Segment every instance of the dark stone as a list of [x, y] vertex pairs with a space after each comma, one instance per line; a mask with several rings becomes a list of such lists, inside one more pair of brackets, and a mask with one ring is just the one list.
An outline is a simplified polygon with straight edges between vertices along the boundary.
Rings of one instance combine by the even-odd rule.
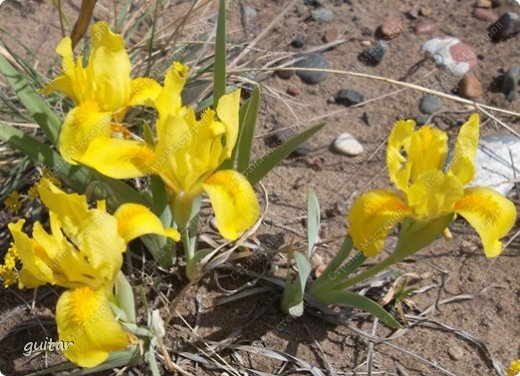
[[500, 17], [497, 21], [488, 27], [488, 33], [492, 39], [496, 42], [498, 42], [509, 39], [519, 33], [520, 33], [520, 17], [517, 13], [513, 12], [507, 12]]
[[294, 48], [301, 48], [304, 46], [305, 42], [304, 37], [302, 36], [298, 36], [291, 41], [291, 46]]
[[385, 48], [384, 44], [378, 43], [376, 46], [365, 48], [359, 56], [359, 59], [366, 64], [374, 66], [379, 64], [382, 60], [386, 52], [386, 48]]
[[[318, 53], [314, 53], [307, 56], [294, 64], [295, 67], [300, 68], [329, 69], [329, 64], [325, 58], [320, 54]], [[312, 85], [318, 84], [324, 81], [327, 77], [327, 73], [319, 71], [297, 71], [296, 74], [301, 78], [303, 82]]]
[[335, 98], [335, 102], [342, 105], [347, 106], [351, 106], [360, 103], [364, 101], [364, 99], [363, 95], [356, 91], [348, 89], [341, 89], [336, 93]]

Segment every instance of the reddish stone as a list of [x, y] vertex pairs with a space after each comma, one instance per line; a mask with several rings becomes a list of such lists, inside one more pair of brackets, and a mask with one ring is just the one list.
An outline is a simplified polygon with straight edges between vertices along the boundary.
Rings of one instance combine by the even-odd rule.
[[339, 32], [337, 28], [333, 26], [326, 31], [323, 37], [323, 41], [326, 43], [330, 43], [333, 42], [337, 40], [339, 36]]
[[395, 17], [389, 17], [384, 19], [381, 26], [380, 25], [380, 30], [382, 35], [389, 39], [393, 39], [397, 37], [403, 30], [404, 28], [402, 23], [401, 20]]
[[482, 83], [471, 73], [467, 73], [459, 82], [458, 87], [458, 95], [464, 98], [471, 99], [476, 99], [481, 97], [483, 93]]
[[498, 19], [498, 15], [492, 10], [491, 9], [479, 8], [474, 8], [473, 15], [475, 18], [481, 21], [494, 22]]
[[426, 20], [421, 20], [416, 23], [416, 24], [414, 28], [414, 31], [416, 35], [427, 35], [432, 33], [436, 28], [435, 24], [433, 22]]
[[460, 42], [453, 45], [449, 48], [449, 52], [453, 60], [457, 63], [466, 62], [469, 66], [469, 71], [477, 65], [477, 56], [470, 46], [462, 42]]
[[295, 86], [289, 86], [287, 89], [286, 93], [292, 96], [298, 96], [301, 92], [299, 87]]

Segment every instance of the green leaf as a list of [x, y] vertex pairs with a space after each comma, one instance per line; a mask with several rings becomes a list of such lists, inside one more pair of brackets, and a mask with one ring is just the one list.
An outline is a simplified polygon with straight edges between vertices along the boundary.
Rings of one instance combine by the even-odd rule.
[[201, 268], [199, 265], [200, 260], [201, 260], [207, 255], [213, 251], [213, 249], [202, 249], [195, 252], [193, 257], [187, 261], [186, 270], [186, 274], [189, 280], [193, 280], [193, 279]]
[[[65, 371], [71, 371], [67, 374], [70, 376], [78, 376], [87, 375], [124, 366], [131, 366], [136, 364], [140, 361], [139, 348], [136, 346], [128, 350], [111, 352], [106, 360], [101, 364], [95, 367], [90, 368], [78, 369], [79, 367], [75, 364], [69, 361], [45, 369], [28, 375], [26, 376], [38, 376]], [[74, 371], [71, 370], [77, 369]]]
[[253, 186], [256, 184], [279, 163], [292, 153], [297, 147], [325, 126], [325, 124], [320, 124], [311, 127], [299, 134], [293, 137], [283, 144], [279, 146], [261, 159], [254, 162], [243, 172]]
[[144, 121], [143, 124], [143, 137], [147, 145], [148, 145], [151, 147], [155, 147], [155, 142], [154, 138], [153, 133], [149, 124], [147, 121]]
[[225, 0], [220, 0], [219, 7], [215, 49], [215, 68], [214, 77], [213, 100], [213, 107], [216, 108], [220, 97], [225, 94], [226, 88], [226, 4]]
[[62, 157], [48, 146], [43, 144], [28, 134], [20, 130], [0, 122], [0, 139], [15, 148], [21, 151], [36, 161], [42, 163], [50, 168], [54, 173], [62, 178], [70, 188], [78, 192], [84, 192], [90, 190], [90, 193], [94, 199], [106, 199], [109, 208], [113, 210], [117, 209], [122, 203], [131, 202], [147, 205], [147, 201], [135, 190], [124, 182], [106, 177], [86, 167], [80, 166], [73, 166], [64, 161]]
[[114, 286], [114, 291], [115, 303], [121, 310], [125, 315], [125, 317], [121, 317], [122, 321], [129, 323], [136, 323], [135, 302], [134, 294], [131, 286], [124, 274], [120, 271], [119, 271], [116, 278]]
[[282, 303], [281, 301], [282, 310], [293, 317], [299, 317], [303, 315], [304, 309], [304, 294], [307, 280], [311, 272], [312, 267], [307, 257], [299, 252], [294, 252], [293, 256], [295, 260], [297, 268], [297, 274], [295, 278], [292, 282], [287, 282], [282, 297]]
[[322, 303], [357, 308], [363, 310], [371, 314], [390, 327], [398, 330], [401, 326], [394, 317], [378, 304], [372, 300], [366, 297], [353, 292], [338, 290], [333, 290], [331, 291], [324, 291], [318, 296], [313, 297]]
[[45, 103], [40, 95], [31, 87], [26, 79], [0, 54], [0, 71], [5, 77], [12, 88], [24, 106], [29, 112], [34, 120], [40, 127], [48, 139], [52, 144], [57, 145], [61, 126], [61, 121], [49, 108]]
[[237, 170], [242, 171], [246, 170], [250, 163], [253, 142], [260, 102], [260, 91], [259, 86], [256, 86], [251, 97], [247, 102], [247, 106], [243, 106], [240, 110], [240, 126], [237, 146], [236, 146], [234, 151], [238, 155], [231, 158], [237, 161]]
[[326, 268], [322, 273], [319, 278], [314, 281], [311, 285], [309, 289], [309, 294], [313, 295], [319, 291], [322, 288], [328, 284], [334, 283], [337, 278], [337, 270], [340, 266], [349, 256], [351, 252], [353, 247], [353, 243], [351, 237], [347, 236], [344, 241], [340, 249], [334, 258], [331, 260]]
[[310, 258], [314, 247], [318, 238], [319, 231], [320, 225], [320, 208], [318, 199], [315, 192], [311, 189], [308, 194], [307, 199], [307, 238], [308, 242], [307, 257]]

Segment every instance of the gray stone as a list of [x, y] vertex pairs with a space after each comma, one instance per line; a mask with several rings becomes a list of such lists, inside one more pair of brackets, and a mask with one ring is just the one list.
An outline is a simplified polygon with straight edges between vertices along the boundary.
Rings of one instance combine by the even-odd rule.
[[305, 45], [305, 41], [303, 36], [296, 36], [291, 42], [291, 46], [294, 48], [301, 48]]
[[367, 112], [363, 112], [362, 117], [363, 122], [368, 126], [371, 126], [371, 117], [369, 113]]
[[427, 114], [431, 114], [440, 110], [441, 109], [443, 104], [441, 99], [438, 97], [431, 95], [426, 95], [421, 98], [419, 105], [419, 109], [422, 113]]
[[302, 3], [298, 3], [297, 5], [296, 3], [295, 10], [296, 14], [301, 17], [302, 16], [305, 14], [305, 5]]
[[366, 64], [371, 65], [378, 65], [382, 60], [386, 52], [386, 45], [380, 41], [376, 46], [365, 48], [360, 55], [359, 59]]
[[428, 116], [422, 115], [417, 115], [415, 119], [417, 124], [419, 125], [423, 125], [427, 123], [428, 119]]
[[[475, 161], [476, 172], [475, 179], [468, 185], [473, 186], [483, 186], [491, 188], [506, 196], [514, 187], [515, 172], [517, 179], [520, 177], [520, 139], [513, 135], [494, 135], [481, 137]], [[511, 160], [511, 154], [513, 158], [513, 163]], [[513, 169], [514, 164], [515, 171]]]
[[335, 102], [342, 105], [347, 106], [347, 107], [353, 105], [360, 103], [364, 101], [364, 99], [363, 95], [356, 91], [348, 89], [341, 89], [336, 93], [335, 98]]
[[[301, 60], [295, 63], [294, 67], [301, 68], [329, 69], [329, 64], [325, 58], [319, 53], [314, 53], [307, 56]], [[319, 71], [296, 71], [297, 75], [306, 83], [312, 85], [318, 84], [324, 81], [327, 77], [327, 73]]]
[[321, 23], [327, 23], [333, 20], [334, 18], [334, 13], [329, 9], [324, 7], [320, 7], [311, 11], [311, 16], [314, 21]]
[[[299, 133], [293, 128], [287, 128], [283, 125], [276, 123], [274, 127], [275, 133], [275, 143], [274, 147], [277, 147], [283, 144], [293, 137]], [[297, 147], [292, 154], [303, 156], [307, 155], [311, 153], [311, 147], [308, 141], [305, 141]]]
[[250, 21], [256, 17], [258, 13], [258, 11], [254, 8], [250, 6], [244, 6], [244, 13], [247, 20]]
[[333, 144], [334, 149], [338, 152], [345, 155], [352, 156], [356, 156], [363, 153], [364, 149], [360, 142], [356, 139], [348, 132], [344, 132], [338, 136], [335, 140]]

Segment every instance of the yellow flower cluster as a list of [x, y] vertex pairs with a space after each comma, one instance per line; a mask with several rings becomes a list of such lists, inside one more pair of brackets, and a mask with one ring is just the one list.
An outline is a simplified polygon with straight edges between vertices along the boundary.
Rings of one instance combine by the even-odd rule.
[[[166, 74], [164, 86], [149, 78], [130, 79], [131, 63], [121, 36], [113, 33], [105, 22], [98, 22], [92, 26], [90, 33], [93, 46], [86, 67], [81, 56], [74, 62], [71, 40], [66, 36], [56, 50], [62, 57], [63, 74], [42, 89], [43, 94], [58, 91], [68, 96], [75, 102], [75, 106], [66, 116], [59, 139], [59, 149], [65, 160], [72, 164], [81, 163], [89, 166], [110, 177], [121, 179], [132, 178], [155, 174], [163, 179], [167, 187], [173, 214], [178, 226], [185, 226], [193, 200], [204, 192], [208, 195], [214, 210], [219, 231], [227, 239], [234, 240], [255, 223], [259, 216], [259, 203], [252, 187], [243, 175], [232, 169], [218, 170], [220, 165], [231, 156], [238, 138], [239, 124], [240, 90], [235, 91], [220, 98], [215, 109], [207, 109], [198, 120], [193, 107], [185, 107], [182, 103], [181, 93], [185, 84], [189, 68], [175, 61]], [[150, 145], [131, 135], [130, 131], [122, 125], [126, 113], [130, 107], [141, 105], [155, 108], [160, 115], [156, 123], [156, 140]]]
[[8, 195], [4, 201], [5, 206], [12, 214], [17, 215], [21, 207], [21, 197], [22, 197], [20, 193], [16, 191], [11, 191]]
[[0, 266], [0, 278], [2, 278], [4, 287], [7, 288], [16, 281], [16, 264], [19, 259], [17, 251], [15, 247], [12, 245], [7, 251], [4, 257], [4, 264]]

